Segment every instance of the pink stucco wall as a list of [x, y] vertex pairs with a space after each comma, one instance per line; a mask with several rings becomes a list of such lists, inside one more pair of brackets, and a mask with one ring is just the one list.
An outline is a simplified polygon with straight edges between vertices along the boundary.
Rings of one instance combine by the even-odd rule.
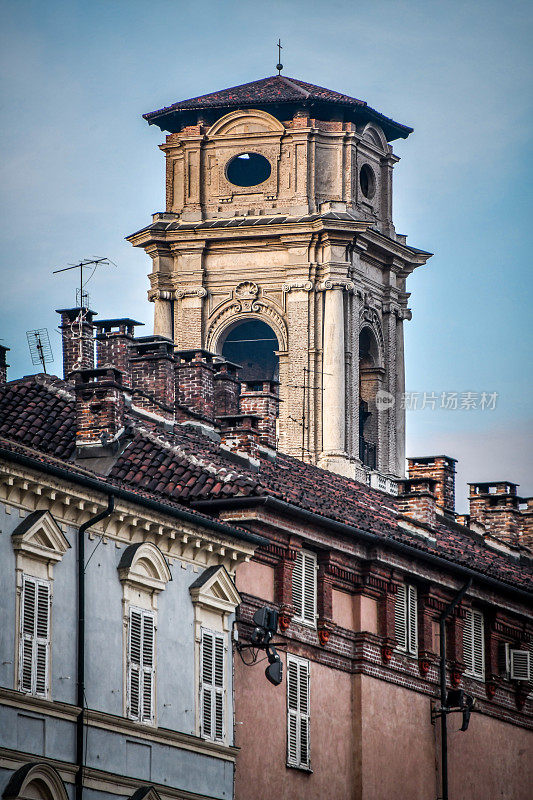
[[265, 679], [263, 665], [247, 667], [237, 660], [235, 666], [235, 695], [236, 745], [242, 748], [237, 758], [236, 777], [236, 800], [292, 800], [318, 798], [330, 800], [353, 800], [353, 716], [351, 704], [351, 676], [311, 662], [311, 760], [312, 774], [286, 766], [286, 680], [278, 687], [271, 686]]
[[377, 633], [378, 618], [377, 613], [377, 603], [374, 599], [361, 595], [351, 595], [345, 592], [334, 590], [332, 592], [332, 612], [333, 620], [337, 625], [351, 630], [360, 631], [367, 631], [373, 633]]
[[268, 602], [274, 602], [274, 571], [272, 567], [252, 561], [239, 564], [236, 573], [236, 585], [238, 590], [261, 598]]
[[[430, 724], [430, 697], [365, 676], [355, 676], [355, 705], [361, 716], [360, 740], [362, 767], [356, 800], [390, 800], [395, 797], [410, 800], [429, 800], [440, 796], [440, 729]], [[468, 732], [458, 732], [461, 722], [460, 715], [449, 717], [449, 800], [529, 800], [533, 795], [533, 734], [519, 727], [479, 714], [472, 714]]]

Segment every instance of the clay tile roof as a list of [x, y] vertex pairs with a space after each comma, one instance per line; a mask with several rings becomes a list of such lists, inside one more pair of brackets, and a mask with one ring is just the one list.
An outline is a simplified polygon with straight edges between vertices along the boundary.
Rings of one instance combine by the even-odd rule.
[[336, 91], [282, 75], [275, 75], [237, 86], [176, 102], [166, 107], [142, 115], [150, 124], [154, 123], [165, 129], [165, 120], [173, 115], [184, 112], [264, 106], [290, 103], [305, 106], [324, 104], [347, 110], [364, 110], [387, 128], [391, 138], [406, 137], [412, 132], [412, 128], [396, 122], [373, 109], [364, 101]]
[[[128, 411], [127, 425], [131, 441], [118, 457], [106, 478], [108, 484], [172, 506], [188, 506], [196, 500], [273, 497], [322, 517], [327, 528], [328, 519], [346, 524], [352, 528], [373, 533], [385, 542], [395, 540], [525, 590], [533, 590], [533, 570], [527, 560], [490, 549], [477, 534], [440, 516], [432, 533], [435, 539], [417, 536], [400, 525], [396, 498], [358, 482], [319, 468], [282, 453], [273, 461], [262, 458], [258, 472], [237, 464], [221, 450], [218, 443], [196, 431], [179, 425], [172, 434]], [[0, 388], [0, 436], [2, 446], [16, 453], [25, 453], [45, 464], [61, 465], [68, 468], [74, 482], [77, 474], [88, 475], [89, 469], [74, 462], [75, 448], [74, 396], [69, 384], [49, 376], [39, 375], [11, 382]]]

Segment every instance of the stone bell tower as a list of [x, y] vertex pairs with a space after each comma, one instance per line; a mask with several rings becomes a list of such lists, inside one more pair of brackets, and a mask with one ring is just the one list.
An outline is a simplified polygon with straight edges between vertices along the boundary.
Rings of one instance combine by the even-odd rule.
[[280, 75], [178, 103], [145, 115], [148, 122], [169, 133], [161, 147], [166, 157], [166, 212], [154, 214], [153, 223], [127, 238], [135, 246], [144, 248], [153, 261], [149, 298], [155, 305], [154, 332], [172, 339], [179, 349], [201, 347], [242, 365], [246, 380], [279, 380], [280, 399], [278, 443], [281, 450], [345, 475], [365, 479], [370, 469], [391, 477], [404, 475], [404, 412], [398, 399], [404, 390], [403, 322], [410, 317], [405, 278], [431, 255], [406, 244], [405, 236], [396, 235], [392, 221], [392, 171], [396, 160], [389, 142], [410, 135], [411, 129], [386, 117], [355, 98]]

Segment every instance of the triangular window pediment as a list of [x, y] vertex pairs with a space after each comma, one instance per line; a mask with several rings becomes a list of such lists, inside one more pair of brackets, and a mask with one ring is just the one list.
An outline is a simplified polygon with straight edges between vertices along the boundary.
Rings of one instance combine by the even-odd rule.
[[37, 511], [32, 513], [19, 524], [11, 536], [14, 549], [22, 552], [34, 558], [48, 563], [60, 561], [70, 545], [64, 534], [52, 515], [49, 511]]
[[231, 577], [223, 566], [207, 568], [190, 587], [190, 593], [193, 601], [222, 611], [234, 611], [236, 607], [241, 603], [241, 598]]

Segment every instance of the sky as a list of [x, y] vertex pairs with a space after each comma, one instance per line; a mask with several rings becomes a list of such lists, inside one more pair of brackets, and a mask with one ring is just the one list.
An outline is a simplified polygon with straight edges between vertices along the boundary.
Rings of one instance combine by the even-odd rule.
[[[407, 441], [408, 455], [446, 454], [458, 459], [458, 509], [466, 510], [466, 481], [509, 480], [519, 483], [522, 495], [533, 495], [533, 412], [531, 238], [531, 62], [529, 56], [533, 16], [532, 3], [464, 0], [359, 3], [349, 0], [244, 3], [231, 0], [71, 1], [4, 0], [0, 1], [1, 139], [0, 343], [9, 347], [10, 378], [34, 372], [26, 341], [26, 330], [48, 327], [55, 360], [50, 371], [61, 373], [57, 309], [75, 305], [75, 273], [52, 274], [53, 270], [91, 256], [108, 256], [117, 265], [99, 268], [88, 285], [91, 304], [101, 318], [128, 316], [145, 322], [144, 334], [152, 331], [152, 305], [146, 301], [150, 260], [123, 239], [149, 222], [151, 214], [164, 209], [163, 134], [140, 115], [179, 100], [275, 74], [278, 36], [282, 38], [284, 74], [361, 98], [383, 113], [416, 129], [409, 138], [393, 144], [402, 161], [395, 167], [394, 218], [397, 232], [408, 234], [408, 243], [436, 254], [408, 280], [413, 320], [406, 325]], [[440, 408], [451, 392], [457, 392], [458, 408]], [[482, 408], [482, 394], [498, 397]]]

